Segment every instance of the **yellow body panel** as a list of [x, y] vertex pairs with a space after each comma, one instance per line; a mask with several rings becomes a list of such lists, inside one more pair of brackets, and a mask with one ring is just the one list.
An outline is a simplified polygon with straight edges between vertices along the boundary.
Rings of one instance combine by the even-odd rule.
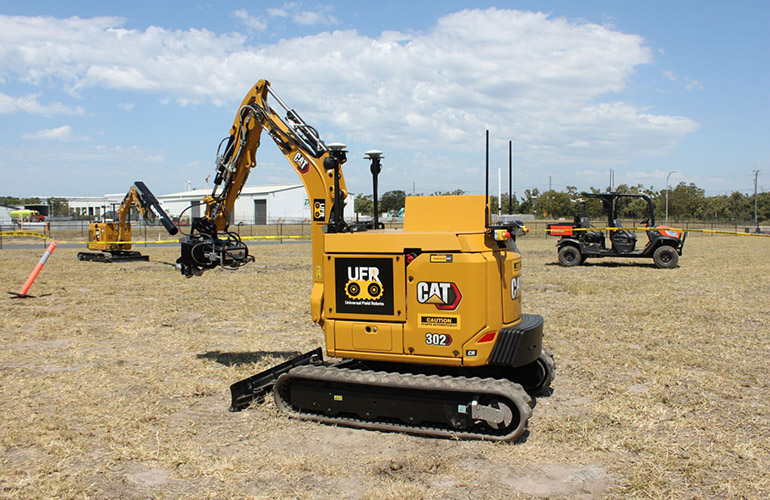
[[[484, 228], [484, 196], [441, 196], [407, 198], [404, 230], [384, 230], [324, 235], [324, 292], [320, 323], [324, 329], [328, 354], [335, 357], [457, 366], [481, 366], [487, 363], [494, 341], [478, 342], [486, 334], [521, 321], [520, 297], [518, 293], [518, 278], [521, 272], [521, 259], [511, 239], [500, 246]], [[317, 300], [311, 300], [311, 310], [315, 311]]]
[[417, 232], [421, 231], [459, 233], [478, 232], [482, 233], [486, 230], [485, 225], [485, 197], [481, 195], [467, 195], [463, 196], [441, 196], [407, 197], [405, 205], [404, 232]]
[[106, 251], [124, 251], [132, 249], [132, 243], [116, 243], [119, 241], [131, 241], [132, 236], [130, 223], [126, 222], [120, 227], [121, 223], [107, 222], [100, 222], [98, 223], [91, 223], [89, 227], [88, 248], [91, 250]]

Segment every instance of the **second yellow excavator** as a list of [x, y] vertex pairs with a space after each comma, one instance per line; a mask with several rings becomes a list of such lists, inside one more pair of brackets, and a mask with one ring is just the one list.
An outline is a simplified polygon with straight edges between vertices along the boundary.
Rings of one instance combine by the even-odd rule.
[[88, 248], [98, 252], [78, 252], [77, 259], [83, 261], [109, 262], [120, 261], [146, 261], [150, 258], [137, 251], [132, 251], [132, 233], [130, 217], [131, 208], [134, 207], [146, 221], [152, 221], [156, 214], [164, 227], [171, 235], [175, 235], [178, 230], [161, 206], [157, 199], [142, 181], [136, 181], [130, 188], [117, 210], [118, 222], [94, 222], [89, 225]]
[[[237, 268], [253, 259], [244, 243], [228, 229], [228, 218], [251, 169], [256, 166], [256, 153], [263, 129], [274, 141], [304, 183], [312, 211], [312, 289], [310, 299], [311, 318], [323, 328], [327, 355], [338, 360], [324, 361], [321, 347], [232, 385], [232, 411], [243, 409], [272, 390], [278, 407], [290, 415], [313, 421], [370, 429], [435, 436], [509, 441], [518, 439], [526, 432], [534, 396], [548, 393], [556, 369], [553, 357], [543, 349], [543, 317], [521, 312], [521, 256], [516, 247], [516, 237], [525, 234], [520, 221], [490, 221], [488, 195], [407, 197], [403, 230], [383, 230], [376, 218], [371, 224], [348, 224], [343, 217], [346, 189], [341, 166], [348, 160], [345, 145], [323, 142], [316, 131], [278, 97], [267, 80], [260, 80], [243, 100], [228, 137], [220, 143], [214, 191], [204, 199], [206, 215], [192, 220], [191, 233], [182, 239], [178, 267], [188, 278], [218, 266]], [[383, 157], [380, 151], [368, 151], [375, 191]], [[270, 97], [285, 114], [282, 118], [267, 101]]]

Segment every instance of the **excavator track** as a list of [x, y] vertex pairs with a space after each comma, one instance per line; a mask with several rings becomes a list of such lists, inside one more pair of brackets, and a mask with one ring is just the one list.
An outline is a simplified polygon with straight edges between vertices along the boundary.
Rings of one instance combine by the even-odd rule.
[[531, 414], [531, 398], [520, 385], [510, 381], [490, 378], [446, 376], [388, 372], [324, 366], [305, 365], [297, 367], [279, 377], [273, 390], [277, 406], [291, 416], [312, 421], [373, 430], [403, 432], [434, 437], [510, 441], [520, 438], [525, 434]]

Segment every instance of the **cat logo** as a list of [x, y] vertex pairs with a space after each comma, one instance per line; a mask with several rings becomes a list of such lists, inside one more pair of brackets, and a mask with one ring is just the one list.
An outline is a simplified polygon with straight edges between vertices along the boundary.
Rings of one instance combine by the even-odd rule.
[[309, 164], [308, 160], [300, 153], [296, 153], [293, 159], [297, 169], [303, 174], [308, 172]]
[[379, 277], [379, 269], [376, 267], [355, 266], [357, 267], [347, 267], [348, 281], [345, 286], [345, 293], [350, 299], [372, 301], [376, 300], [382, 297], [383, 291], [383, 287]]
[[456, 284], [444, 282], [419, 282], [417, 285], [417, 299], [419, 303], [426, 304], [435, 304], [436, 308], [442, 310], [455, 310], [458, 306], [462, 298], [462, 296]]

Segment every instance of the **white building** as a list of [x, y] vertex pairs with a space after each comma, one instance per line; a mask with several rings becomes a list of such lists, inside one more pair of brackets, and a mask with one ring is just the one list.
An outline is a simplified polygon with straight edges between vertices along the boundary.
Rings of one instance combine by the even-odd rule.
[[127, 194], [108, 194], [101, 197], [67, 197], [68, 207], [78, 215], [86, 217], [102, 217], [107, 212], [112, 212], [114, 207], [115, 211]]
[[[235, 203], [231, 224], [242, 222], [246, 224], [308, 223], [312, 220], [309, 201], [303, 184], [260, 186], [245, 186]], [[213, 191], [210, 187], [163, 195], [155, 195], [170, 217], [181, 217], [188, 220], [202, 215], [204, 210], [201, 206], [201, 200]], [[68, 198], [69, 206], [81, 215], [99, 217], [117, 207], [126, 194], [117, 194], [94, 197]], [[354, 217], [353, 204], [353, 197], [349, 194], [345, 209], [345, 217], [350, 220]]]
[[10, 224], [11, 222], [11, 217], [10, 212], [16, 208], [0, 205], [0, 223]]

